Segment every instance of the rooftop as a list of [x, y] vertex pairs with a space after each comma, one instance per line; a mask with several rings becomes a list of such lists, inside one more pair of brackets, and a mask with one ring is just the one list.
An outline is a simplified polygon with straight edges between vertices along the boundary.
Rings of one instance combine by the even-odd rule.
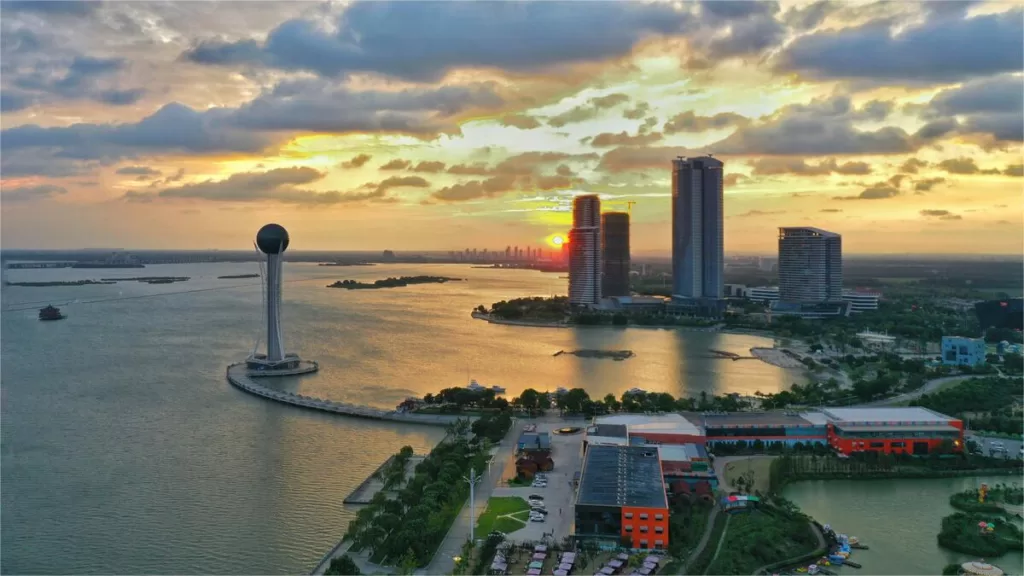
[[658, 445], [660, 459], [664, 462], [690, 461], [699, 459], [708, 460], [707, 452], [703, 445], [697, 444], [684, 444], [680, 445]]
[[625, 425], [629, 430], [630, 434], [639, 433], [679, 434], [684, 435], [703, 435], [702, 431], [690, 421], [679, 414], [648, 415], [642, 414], [616, 414], [618, 415], [601, 416], [596, 419], [596, 423], [600, 425], [612, 424]]
[[780, 227], [780, 234], [787, 234], [795, 232], [810, 232], [825, 237], [839, 237], [839, 234], [814, 227]]
[[751, 412], [711, 413], [707, 414], [691, 412], [683, 414], [689, 421], [701, 424], [705, 431], [708, 427], [719, 428], [776, 427], [801, 427], [815, 424], [796, 412], [774, 411], [767, 412]]
[[851, 424], [888, 424], [895, 425], [918, 424], [932, 424], [945, 423], [955, 419], [921, 407], [878, 408], [866, 407], [864, 408], [829, 408], [822, 411], [832, 422]]
[[660, 461], [657, 447], [602, 446], [598, 445], [589, 448], [586, 454], [576, 504], [604, 506], [668, 508]]

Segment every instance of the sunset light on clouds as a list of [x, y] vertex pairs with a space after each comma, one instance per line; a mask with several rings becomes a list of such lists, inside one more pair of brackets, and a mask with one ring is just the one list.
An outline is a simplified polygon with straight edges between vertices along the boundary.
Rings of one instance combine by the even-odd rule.
[[777, 226], [816, 226], [842, 233], [849, 253], [1021, 253], [1024, 122], [1024, 13], [1019, 3], [983, 2], [221, 2], [2, 2], [0, 210], [4, 248], [122, 247], [126, 248], [239, 249], [251, 245], [252, 231], [269, 220], [288, 227], [296, 250], [444, 250], [517, 244], [549, 247], [570, 227], [572, 195], [598, 192], [606, 210], [625, 210], [634, 201], [631, 245], [636, 253], [669, 251], [671, 158], [710, 153], [726, 162], [726, 250], [772, 253]]

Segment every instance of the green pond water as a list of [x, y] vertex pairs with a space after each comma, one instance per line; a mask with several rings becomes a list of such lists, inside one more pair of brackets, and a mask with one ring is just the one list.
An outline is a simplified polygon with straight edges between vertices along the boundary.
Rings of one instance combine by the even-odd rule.
[[[940, 479], [873, 480], [837, 480], [797, 482], [786, 487], [782, 494], [797, 504], [801, 510], [823, 524], [830, 524], [836, 532], [858, 537], [861, 542], [869, 546], [870, 550], [854, 550], [851, 559], [863, 565], [860, 570], [847, 567], [838, 570], [840, 574], [883, 575], [911, 575], [940, 574], [945, 564], [979, 559], [940, 548], [937, 542], [941, 519], [955, 511], [947, 501], [951, 494], [987, 483], [991, 486], [998, 483], [1019, 483], [1021, 479], [1015, 476], [984, 476]], [[1012, 553], [996, 558], [985, 558], [991, 563], [1003, 569], [1008, 574], [1024, 574], [1022, 554]]]

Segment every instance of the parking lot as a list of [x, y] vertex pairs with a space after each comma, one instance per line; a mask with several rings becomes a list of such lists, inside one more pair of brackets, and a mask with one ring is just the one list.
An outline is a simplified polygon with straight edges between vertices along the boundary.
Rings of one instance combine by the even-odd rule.
[[[1003, 438], [986, 437], [974, 435], [971, 431], [965, 432], [965, 438], [976, 442], [985, 456], [1005, 457], [1011, 459], [1020, 457], [1020, 452], [1022, 445], [1022, 441]], [[996, 452], [992, 450], [992, 442], [1001, 443], [1006, 450], [1005, 452]]]
[[495, 488], [492, 496], [517, 496], [527, 500], [529, 495], [535, 494], [543, 497], [548, 513], [545, 522], [528, 522], [526, 527], [508, 535], [509, 540], [515, 542], [542, 541], [547, 535], [557, 542], [572, 533], [573, 523], [573, 503], [575, 497], [573, 483], [574, 475], [581, 470], [582, 441], [585, 434], [561, 435], [555, 434], [554, 430], [569, 424], [555, 416], [530, 421], [537, 423], [537, 432], [548, 432], [551, 436], [551, 456], [554, 462], [554, 469], [546, 473], [548, 481], [546, 488], [510, 486], [506, 485]]

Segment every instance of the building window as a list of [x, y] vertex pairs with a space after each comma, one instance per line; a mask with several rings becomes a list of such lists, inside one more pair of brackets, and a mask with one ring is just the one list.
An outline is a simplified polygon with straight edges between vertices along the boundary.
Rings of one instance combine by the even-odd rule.
[[662, 514], [656, 514], [654, 519], [660, 521], [664, 519], [664, 515]]
[[641, 540], [640, 543], [640, 548], [644, 548], [644, 549], [648, 548], [648, 541], [646, 540]]
[[905, 447], [905, 446], [904, 442], [892, 442], [890, 447], [897, 448], [901, 448]]
[[655, 548], [661, 548], [664, 544], [665, 543], [661, 540], [656, 540], [655, 543]]
[[871, 442], [870, 445], [871, 448], [884, 448], [884, 442]]
[[648, 514], [646, 513], [641, 513], [640, 515], [640, 519], [643, 520], [647, 520], [648, 518]]
[[655, 528], [655, 532], [659, 534], [662, 533], [663, 533], [663, 527], [661, 526], [656, 526]]
[[624, 515], [626, 519], [631, 519], [633, 518], [633, 514], [632, 512], [628, 512], [624, 514]]
[[643, 525], [641, 526], [640, 527], [640, 532], [644, 533], [648, 532], [648, 526], [644, 525]]
[[624, 529], [626, 532], [632, 532], [633, 530], [633, 526], [631, 525], [626, 525], [625, 524]]

